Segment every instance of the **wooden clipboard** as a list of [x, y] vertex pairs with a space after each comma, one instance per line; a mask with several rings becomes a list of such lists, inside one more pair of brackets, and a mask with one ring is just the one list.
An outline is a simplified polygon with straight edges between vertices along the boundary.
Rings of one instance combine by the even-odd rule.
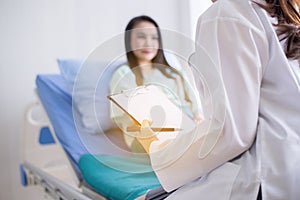
[[[120, 93], [110, 95], [107, 97], [126, 113], [140, 126], [143, 120], [148, 120], [152, 121], [151, 128], [155, 131], [174, 131], [181, 130], [185, 127], [195, 126], [194, 121], [188, 116], [176, 105], [172, 102], [160, 88], [154, 85], [145, 85], [132, 89], [123, 91]], [[138, 130], [127, 130], [133, 132]]]

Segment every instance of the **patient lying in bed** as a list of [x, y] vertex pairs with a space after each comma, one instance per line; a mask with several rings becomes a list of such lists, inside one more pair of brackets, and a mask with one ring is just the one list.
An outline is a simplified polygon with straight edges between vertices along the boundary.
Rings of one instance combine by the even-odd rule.
[[[64, 75], [39, 75], [36, 80], [38, 94], [56, 133], [57, 137], [70, 159], [83, 185], [107, 198], [117, 200], [134, 199], [144, 194], [149, 190], [159, 188], [160, 184], [152, 169], [148, 156], [134, 138], [126, 135], [124, 140], [124, 127], [131, 126], [131, 118], [125, 117], [127, 122], [120, 125], [116, 117], [125, 115], [114, 109], [110, 110], [108, 95], [126, 89], [149, 83], [160, 84], [165, 91], [174, 91], [169, 95], [171, 100], [178, 105], [192, 118], [199, 119], [198, 106], [194, 103], [194, 98], [186, 83], [184, 74], [169, 65], [162, 50], [159, 30], [146, 16], [136, 18], [137, 22], [128, 27], [129, 32], [124, 33], [131, 35], [132, 41], [138, 43], [143, 46], [126, 46], [130, 49], [127, 54], [128, 62], [124, 58], [119, 64], [106, 62], [100, 63], [79, 63], [71, 81]], [[149, 37], [154, 48], [145, 47], [144, 39]], [[138, 67], [132, 67], [132, 62], [136, 62]], [[140, 26], [145, 29], [132, 30]]]

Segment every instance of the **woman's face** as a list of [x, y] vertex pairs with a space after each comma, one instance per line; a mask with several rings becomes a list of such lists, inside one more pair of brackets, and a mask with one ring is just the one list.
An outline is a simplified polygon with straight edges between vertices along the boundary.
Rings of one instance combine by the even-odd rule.
[[159, 42], [158, 33], [156, 28], [152, 23], [146, 21], [140, 22], [133, 27], [131, 34], [131, 43], [130, 43], [133, 53], [136, 57], [139, 65], [152, 63], [151, 62], [152, 60], [157, 54], [159, 46]]

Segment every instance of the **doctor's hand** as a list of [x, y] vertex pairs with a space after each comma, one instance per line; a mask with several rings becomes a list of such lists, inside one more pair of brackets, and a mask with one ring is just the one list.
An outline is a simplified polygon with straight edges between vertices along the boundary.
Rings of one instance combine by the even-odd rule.
[[150, 126], [152, 122], [148, 120], [143, 120], [143, 122], [142, 122], [139, 134], [137, 135], [137, 139], [143, 147], [148, 154], [149, 152], [150, 146], [153, 141], [158, 140], [158, 139], [155, 134], [150, 127]]
[[198, 112], [195, 112], [193, 118], [193, 119], [197, 124], [201, 123], [203, 119], [202, 115]]

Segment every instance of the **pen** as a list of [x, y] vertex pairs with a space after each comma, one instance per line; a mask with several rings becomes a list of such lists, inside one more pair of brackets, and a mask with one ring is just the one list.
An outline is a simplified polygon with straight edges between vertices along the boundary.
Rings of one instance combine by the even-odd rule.
[[[153, 130], [151, 131], [158, 132], [166, 132], [179, 131], [183, 129], [177, 128], [170, 128], [162, 127], [164, 128], [154, 127], [149, 127]], [[136, 127], [127, 127], [127, 132], [136, 132], [140, 131], [140, 127], [134, 126]]]

